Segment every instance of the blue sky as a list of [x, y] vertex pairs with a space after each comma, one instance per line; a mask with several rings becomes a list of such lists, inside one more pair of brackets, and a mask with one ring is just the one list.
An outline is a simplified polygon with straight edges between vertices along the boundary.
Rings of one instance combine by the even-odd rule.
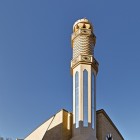
[[6, 137], [10, 137], [14, 139], [18, 137], [22, 139], [43, 122], [53, 115], [62, 108], [72, 112], [72, 78], [70, 74], [70, 61], [72, 57], [71, 39], [72, 27], [75, 21], [80, 18], [87, 17], [94, 25], [94, 32], [97, 38], [97, 41], [95, 49], [95, 56], [99, 63], [99, 71], [97, 81], [97, 108], [99, 109], [103, 108], [107, 113], [118, 128], [126, 140], [139, 140], [140, 135], [139, 131], [140, 119], [140, 64], [140, 13], [140, 0], [119, 0], [115, 1], [109, 0], [86, 0], [88, 1], [72, 0], [68, 1], [64, 0], [57, 1], [51, 0], [5, 0], [0, 2], [0, 136]]

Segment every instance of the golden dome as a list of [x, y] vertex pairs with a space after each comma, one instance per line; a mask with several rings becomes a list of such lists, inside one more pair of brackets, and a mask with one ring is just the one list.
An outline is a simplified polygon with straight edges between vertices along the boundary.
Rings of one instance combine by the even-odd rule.
[[92, 25], [89, 21], [88, 19], [84, 18], [82, 19], [80, 19], [75, 22], [73, 26], [73, 32], [75, 32], [80, 28], [91, 29], [93, 32], [93, 28]]

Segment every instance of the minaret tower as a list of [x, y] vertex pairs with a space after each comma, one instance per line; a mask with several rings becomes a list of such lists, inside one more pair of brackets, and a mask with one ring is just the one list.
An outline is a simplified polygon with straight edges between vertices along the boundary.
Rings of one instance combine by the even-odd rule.
[[71, 38], [72, 45], [73, 51], [73, 57], [71, 61], [71, 73], [73, 77], [73, 135], [71, 140], [97, 140], [96, 137], [96, 78], [98, 70], [98, 62], [95, 60], [94, 55], [94, 49], [96, 41], [96, 38], [93, 32], [94, 30], [92, 25], [88, 20], [84, 18], [79, 20], [74, 23], [73, 28], [73, 32]]

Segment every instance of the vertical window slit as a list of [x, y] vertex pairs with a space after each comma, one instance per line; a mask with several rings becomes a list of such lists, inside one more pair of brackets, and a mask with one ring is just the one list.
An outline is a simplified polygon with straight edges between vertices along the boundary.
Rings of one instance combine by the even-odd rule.
[[83, 105], [83, 118], [84, 116], [83, 123], [83, 124], [86, 128], [88, 125], [88, 72], [89, 71], [85, 70], [83, 72], [83, 102], [84, 100]]
[[75, 77], [75, 118], [76, 128], [80, 127], [79, 126], [79, 74], [80, 73], [76, 72]]

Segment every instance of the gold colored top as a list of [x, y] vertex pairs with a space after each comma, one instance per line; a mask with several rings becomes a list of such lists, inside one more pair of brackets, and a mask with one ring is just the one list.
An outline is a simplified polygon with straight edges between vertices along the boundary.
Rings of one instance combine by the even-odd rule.
[[75, 32], [80, 28], [91, 29], [93, 32], [93, 29], [92, 24], [89, 22], [90, 21], [85, 18], [82, 19], [80, 19], [75, 22], [73, 26], [73, 32]]

